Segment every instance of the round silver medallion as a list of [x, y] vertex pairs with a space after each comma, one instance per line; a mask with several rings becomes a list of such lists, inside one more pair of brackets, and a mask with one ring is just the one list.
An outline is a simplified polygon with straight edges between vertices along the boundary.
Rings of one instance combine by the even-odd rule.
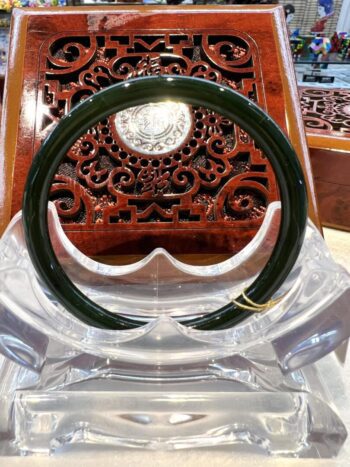
[[158, 155], [173, 151], [182, 145], [188, 136], [192, 125], [192, 118], [190, 108], [186, 104], [168, 101], [159, 103], [152, 103], [140, 106], [129, 108], [116, 114], [115, 122], [117, 131], [120, 138], [130, 149], [146, 155]]
[[343, 107], [343, 111], [345, 114], [350, 116], [350, 104], [348, 104]]

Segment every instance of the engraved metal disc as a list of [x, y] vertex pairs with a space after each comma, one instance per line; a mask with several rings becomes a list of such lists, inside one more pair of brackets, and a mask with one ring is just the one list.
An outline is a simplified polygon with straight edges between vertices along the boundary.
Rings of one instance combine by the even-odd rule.
[[186, 104], [168, 101], [159, 103], [150, 103], [145, 105], [129, 108], [116, 114], [115, 121], [116, 129], [120, 138], [130, 149], [146, 155], [158, 155], [173, 151], [182, 145], [188, 136], [192, 126], [192, 117], [190, 109]]
[[343, 111], [346, 115], [350, 115], [350, 104], [348, 104], [343, 107]]

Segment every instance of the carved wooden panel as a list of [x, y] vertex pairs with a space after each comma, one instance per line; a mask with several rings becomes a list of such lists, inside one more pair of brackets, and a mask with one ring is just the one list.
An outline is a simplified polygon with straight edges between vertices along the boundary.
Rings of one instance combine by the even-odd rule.
[[307, 132], [314, 132], [334, 134], [335, 132], [345, 136], [350, 136], [350, 90], [344, 89], [301, 88], [301, 100], [302, 114]]
[[[160, 104], [123, 111], [117, 118], [113, 115], [93, 128], [73, 146], [59, 168], [52, 191], [62, 222], [72, 227], [79, 223], [91, 228], [95, 223], [110, 228], [116, 223], [119, 230], [125, 228], [144, 229], [146, 224], [156, 223], [158, 228], [206, 228], [222, 226], [233, 227], [240, 222], [262, 220], [268, 203], [277, 199], [276, 184], [269, 163], [255, 147], [248, 135], [221, 116], [203, 108], [191, 108], [183, 104], [169, 110], [169, 104]], [[177, 74], [198, 77], [225, 84], [264, 105], [261, 89], [260, 71], [257, 65], [257, 52], [253, 41], [246, 35], [233, 32], [229, 35], [208, 34], [148, 33], [131, 34], [120, 31], [117, 36], [80, 34], [74, 37], [62, 34], [51, 39], [41, 50], [40, 89], [42, 94], [44, 118], [38, 137], [43, 138], [61, 116], [78, 102], [106, 86], [131, 78], [160, 74]], [[167, 110], [175, 115], [167, 116]]]
[[[92, 128], [75, 143], [61, 163], [52, 186], [52, 197], [67, 235], [87, 254], [129, 253], [145, 253], [157, 246], [163, 246], [174, 253], [205, 252], [231, 253], [239, 250], [254, 236], [261, 224], [268, 204], [278, 198], [276, 182], [269, 163], [248, 135], [231, 122], [207, 109], [183, 105], [166, 113], [157, 105], [131, 109], [109, 117]], [[17, 144], [15, 150], [12, 208], [12, 215], [21, 208], [21, 195], [31, 160], [41, 142], [63, 115], [79, 102], [106, 86], [132, 78], [160, 74], [178, 74], [207, 79], [230, 86], [260, 104], [290, 135], [308, 172], [308, 162], [296, 105], [290, 91], [295, 90], [284, 70], [288, 44], [274, 43], [271, 34], [284, 14], [279, 8], [264, 8], [247, 13], [239, 8], [221, 9], [212, 14], [209, 9], [188, 8], [180, 10], [128, 7], [103, 11], [85, 11], [68, 10], [64, 13], [36, 11], [17, 14], [16, 20], [21, 26], [26, 41], [14, 38], [23, 54], [24, 68], [22, 76], [23, 96], [17, 107], [22, 109], [19, 119]], [[18, 59], [13, 69], [20, 66]], [[164, 118], [157, 118], [160, 111]]]
[[300, 95], [302, 112], [310, 148], [310, 152], [319, 203], [321, 221], [325, 225], [342, 229], [350, 230], [350, 183], [349, 179], [350, 169], [350, 90], [344, 89], [300, 88]]

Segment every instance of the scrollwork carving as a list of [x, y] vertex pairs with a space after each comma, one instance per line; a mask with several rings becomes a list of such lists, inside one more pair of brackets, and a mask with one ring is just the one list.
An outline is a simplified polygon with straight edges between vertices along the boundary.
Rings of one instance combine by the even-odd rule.
[[252, 51], [250, 45], [243, 37], [244, 36], [236, 34], [234, 42], [230, 36], [211, 35], [207, 35], [202, 44], [203, 50], [210, 61], [224, 70], [232, 72], [239, 72], [239, 67], [246, 65], [245, 73], [253, 71], [251, 60], [252, 56]]
[[[96, 225], [110, 227], [117, 223], [119, 228], [130, 227], [144, 229], [146, 223], [155, 223], [173, 228], [189, 226], [204, 228], [216, 225], [233, 226], [239, 223], [252, 222], [258, 225], [262, 221], [268, 202], [277, 199], [277, 190], [274, 177], [269, 164], [247, 134], [231, 122], [208, 109], [185, 106], [187, 110], [182, 114], [178, 110], [172, 123], [157, 119], [157, 113], [129, 110], [116, 116], [112, 115], [89, 130], [71, 148], [60, 166], [52, 187], [52, 195], [63, 224]], [[43, 56], [41, 62], [42, 104], [46, 109], [40, 132], [42, 138], [55, 122], [79, 102], [101, 89], [114, 83], [137, 77], [161, 74], [178, 74], [212, 80], [238, 90], [265, 107], [255, 44], [247, 35], [238, 32], [230, 35], [159, 33], [136, 34], [119, 31], [118, 36], [102, 33], [98, 35], [54, 36], [47, 45], [48, 57]], [[139, 116], [138, 130], [132, 129], [129, 123], [137, 121]]]
[[96, 55], [97, 51], [97, 44], [95, 36], [71, 37], [67, 37], [63, 36], [51, 43], [48, 49], [47, 56], [48, 67], [47, 74], [50, 75], [61, 75], [75, 72], [80, 69], [89, 64]]
[[303, 118], [307, 131], [316, 131], [337, 132], [345, 134], [350, 134], [350, 91], [345, 89], [329, 89], [301, 88], [301, 103]]

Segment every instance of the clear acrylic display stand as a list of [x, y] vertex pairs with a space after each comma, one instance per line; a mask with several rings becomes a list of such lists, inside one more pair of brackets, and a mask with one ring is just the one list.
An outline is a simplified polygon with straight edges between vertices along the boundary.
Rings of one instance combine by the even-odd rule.
[[[141, 448], [166, 450], [194, 447], [229, 445], [234, 449], [243, 444], [268, 454], [298, 457], [327, 457], [336, 455], [346, 439], [346, 430], [333, 404], [317, 361], [331, 352], [350, 335], [350, 277], [343, 268], [334, 263], [317, 229], [309, 222], [303, 247], [297, 263], [278, 294], [283, 299], [267, 311], [256, 313], [233, 328], [219, 331], [198, 331], [179, 324], [176, 319], [208, 313], [227, 303], [245, 289], [267, 261], [275, 243], [279, 225], [280, 203], [271, 203], [258, 236], [238, 254], [222, 263], [209, 266], [196, 266], [182, 263], [161, 249], [157, 249], [141, 261], [130, 265], [112, 266], [98, 263], [80, 253], [69, 241], [62, 230], [54, 206], [49, 205], [49, 222], [52, 241], [59, 260], [79, 288], [108, 310], [145, 320], [145, 327], [127, 331], [110, 331], [91, 327], [79, 321], [53, 299], [38, 280], [26, 249], [20, 212], [14, 217], [0, 243], [0, 455], [46, 454], [84, 448], [89, 443], [100, 449]], [[330, 356], [327, 361], [333, 373], [338, 370], [336, 360]]]

